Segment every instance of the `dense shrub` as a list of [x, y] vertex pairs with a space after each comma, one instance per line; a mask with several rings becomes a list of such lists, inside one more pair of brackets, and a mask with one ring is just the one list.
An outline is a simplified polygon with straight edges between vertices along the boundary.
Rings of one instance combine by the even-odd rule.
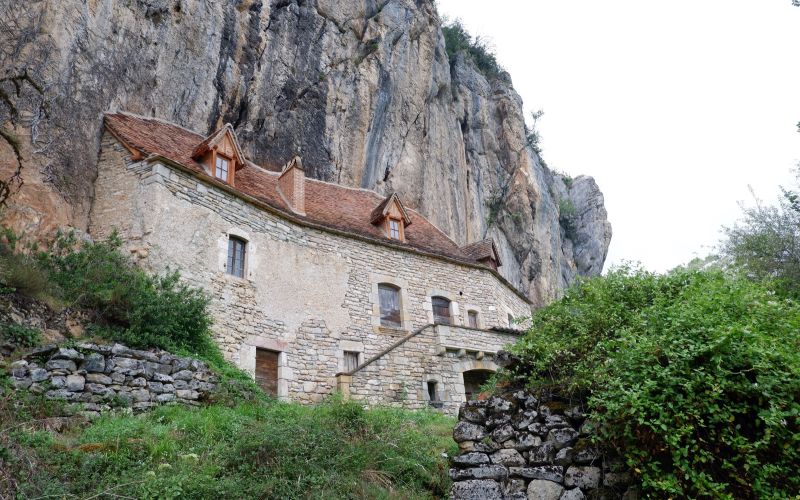
[[11, 291], [42, 300], [51, 305], [65, 305], [85, 310], [91, 314], [93, 322], [89, 329], [93, 334], [140, 348], [161, 348], [172, 352], [198, 355], [211, 360], [222, 360], [210, 334], [211, 319], [207, 309], [208, 299], [200, 289], [189, 287], [182, 283], [177, 271], [154, 276], [147, 273], [133, 263], [129, 256], [121, 252], [121, 240], [115, 235], [99, 242], [78, 242], [73, 235], [60, 235], [48, 245], [48, 251], [37, 251], [34, 247], [19, 248], [17, 237], [8, 230], [3, 230], [0, 242], [0, 280], [5, 291]]
[[765, 285], [715, 272], [676, 272], [665, 276], [619, 268], [604, 278], [589, 279], [569, 291], [564, 298], [534, 315], [532, 329], [514, 349], [526, 361], [518, 374], [527, 376], [530, 385], [543, 391], [553, 391], [586, 400], [601, 428], [601, 437], [620, 449], [629, 463], [640, 475], [646, 494], [659, 497], [788, 498], [800, 492], [800, 478], [796, 473], [800, 464], [800, 305], [777, 295]]
[[7, 344], [17, 347], [32, 347], [38, 344], [41, 339], [42, 332], [38, 329], [21, 325], [10, 323], [0, 323], [0, 345]]
[[[800, 193], [782, 188], [782, 194], [775, 206], [766, 205], [757, 200], [754, 207], [743, 207], [743, 217], [734, 226], [724, 228], [725, 236], [720, 249], [722, 255], [751, 279], [764, 280], [772, 280], [779, 291], [800, 298]], [[797, 170], [797, 183], [800, 188], [800, 170]]]
[[316, 407], [274, 402], [250, 403], [234, 407], [214, 406], [197, 409], [163, 407], [143, 416], [107, 416], [70, 435], [36, 432], [18, 432], [15, 440], [26, 442], [27, 455], [39, 464], [36, 471], [25, 468], [26, 480], [17, 483], [21, 499], [51, 495], [55, 497], [119, 495], [140, 498], [444, 498], [449, 490], [446, 460], [440, 454], [456, 450], [450, 435], [454, 421], [437, 413], [386, 409], [364, 410], [357, 404], [332, 399]]

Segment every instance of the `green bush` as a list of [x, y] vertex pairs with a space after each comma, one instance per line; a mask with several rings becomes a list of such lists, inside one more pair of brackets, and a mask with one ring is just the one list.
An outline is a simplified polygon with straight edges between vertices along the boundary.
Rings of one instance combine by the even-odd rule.
[[600, 427], [602, 440], [613, 444], [640, 475], [645, 493], [655, 497], [787, 498], [800, 492], [800, 353], [800, 305], [777, 295], [765, 285], [715, 272], [680, 271], [664, 276], [623, 268], [610, 272], [607, 277], [590, 279], [568, 291], [563, 299], [534, 314], [531, 331], [513, 349], [525, 360], [516, 375], [525, 376], [532, 387], [544, 392], [554, 392], [586, 401]]
[[16, 324], [0, 323], [0, 344], [6, 343], [18, 347], [32, 347], [38, 345], [41, 339], [42, 332], [38, 329]]
[[120, 251], [121, 241], [115, 234], [102, 242], [77, 244], [74, 237], [61, 235], [51, 246], [50, 251], [39, 253], [38, 264], [61, 293], [63, 300], [76, 307], [95, 312], [96, 320], [90, 331], [94, 334], [140, 348], [161, 348], [169, 351], [213, 357], [217, 351], [210, 335], [211, 318], [207, 311], [208, 300], [202, 291], [182, 284], [178, 272], [173, 272], [160, 276], [149, 275], [133, 263], [129, 257]]
[[[34, 449], [33, 457], [39, 464], [37, 472], [19, 484], [18, 497], [29, 498], [50, 495], [61, 497], [122, 494], [137, 498], [444, 498], [449, 490], [446, 460], [440, 454], [457, 451], [451, 437], [453, 419], [428, 411], [417, 412], [393, 409], [365, 410], [358, 405], [333, 398], [315, 407], [275, 402], [250, 403], [233, 407], [213, 406], [196, 409], [180, 407], [162, 407], [142, 416], [106, 416], [69, 437], [55, 435], [25, 445]], [[29, 443], [31, 439], [18, 435], [16, 441]]]

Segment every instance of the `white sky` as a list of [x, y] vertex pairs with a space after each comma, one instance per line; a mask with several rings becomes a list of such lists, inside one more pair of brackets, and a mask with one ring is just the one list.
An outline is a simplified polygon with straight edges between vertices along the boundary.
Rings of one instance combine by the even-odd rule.
[[800, 158], [800, 135], [795, 127], [800, 118], [800, 8], [791, 6], [791, 0], [570, 0], [436, 0], [440, 14], [460, 19], [471, 33], [487, 37], [523, 99], [526, 111], [542, 108], [546, 112], [539, 125], [544, 157], [550, 167], [572, 175], [591, 174], [602, 189], [614, 233], [606, 266], [625, 260], [641, 261], [646, 268], [660, 272], [707, 254], [720, 237], [720, 226], [732, 224], [741, 214], [738, 202], [752, 203], [748, 185], [763, 199], [774, 202], [779, 185], [792, 185], [791, 170]]

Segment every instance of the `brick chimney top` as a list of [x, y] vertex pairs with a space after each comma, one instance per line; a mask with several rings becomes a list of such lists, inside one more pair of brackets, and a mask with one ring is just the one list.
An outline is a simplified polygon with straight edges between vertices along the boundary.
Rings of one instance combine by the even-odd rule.
[[286, 164], [283, 169], [278, 181], [278, 190], [290, 210], [300, 215], [305, 215], [305, 176], [300, 156], [296, 156]]

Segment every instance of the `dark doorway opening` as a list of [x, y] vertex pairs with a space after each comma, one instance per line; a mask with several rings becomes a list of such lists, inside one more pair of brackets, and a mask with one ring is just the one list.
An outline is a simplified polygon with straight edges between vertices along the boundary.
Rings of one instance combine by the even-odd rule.
[[476, 398], [480, 392], [480, 388], [489, 378], [494, 372], [489, 370], [472, 370], [463, 372], [463, 375], [466, 401], [472, 400]]
[[268, 394], [274, 397], [278, 396], [278, 378], [279, 352], [272, 351], [264, 349], [256, 348], [256, 356], [255, 379], [257, 384]]

